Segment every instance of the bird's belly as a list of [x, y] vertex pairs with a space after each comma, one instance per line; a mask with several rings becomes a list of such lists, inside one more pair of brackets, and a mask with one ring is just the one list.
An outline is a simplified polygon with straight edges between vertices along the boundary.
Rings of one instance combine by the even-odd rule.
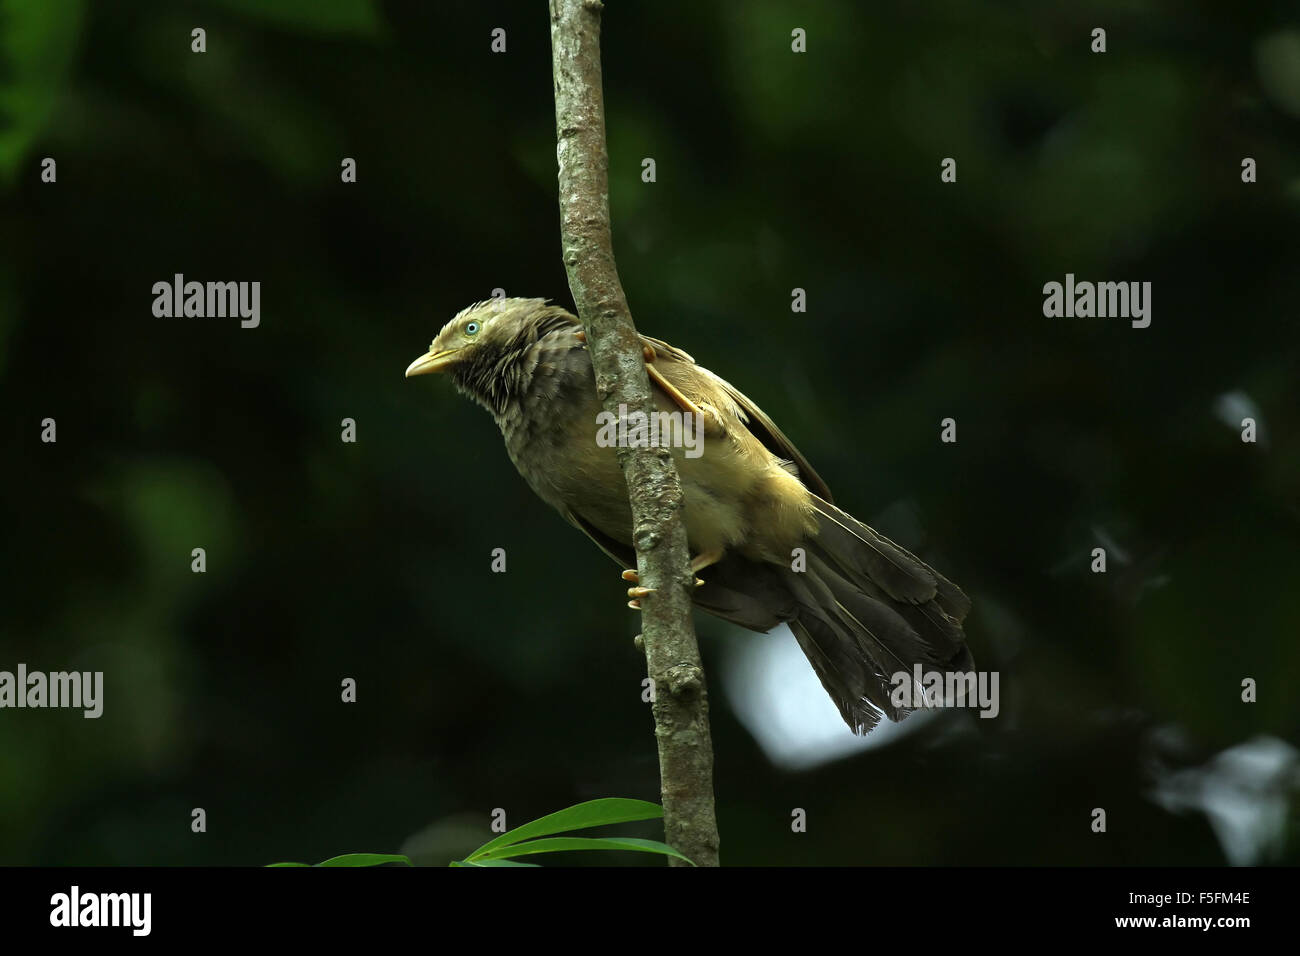
[[709, 451], [720, 451], [721, 442], [706, 442], [704, 454], [697, 458], [674, 455], [682, 481], [684, 501], [683, 516], [692, 553], [725, 551], [744, 539], [748, 523], [744, 505], [744, 494], [752, 478], [735, 466], [735, 462], [722, 454], [709, 455]]
[[[728, 550], [746, 539], [751, 522], [749, 490], [754, 477], [720, 454], [712, 458], [707, 454], [696, 458], [686, 457], [674, 448], [674, 458], [682, 484], [683, 500], [682, 517], [691, 554]], [[602, 449], [607, 455], [582, 456], [575, 468], [573, 464], [555, 482], [555, 496], [571, 510], [612, 538], [626, 544], [632, 544], [632, 521], [625, 480], [614, 449]]]
[[[614, 447], [600, 447], [596, 440], [597, 429], [596, 414], [600, 409], [593, 390], [590, 400], [580, 393], [568, 397], [568, 401], [550, 402], [551, 414], [516, 420], [502, 430], [507, 450], [517, 469], [538, 496], [560, 511], [571, 511], [616, 540], [631, 544], [631, 516], [626, 486]], [[562, 409], [565, 414], [557, 419], [552, 412]]]

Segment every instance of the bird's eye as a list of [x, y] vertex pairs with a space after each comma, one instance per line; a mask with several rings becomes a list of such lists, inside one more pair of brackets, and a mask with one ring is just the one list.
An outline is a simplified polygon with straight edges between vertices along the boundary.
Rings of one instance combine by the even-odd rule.
[[480, 329], [479, 323], [472, 321], [465, 326], [465, 333], [471, 336], [476, 334]]

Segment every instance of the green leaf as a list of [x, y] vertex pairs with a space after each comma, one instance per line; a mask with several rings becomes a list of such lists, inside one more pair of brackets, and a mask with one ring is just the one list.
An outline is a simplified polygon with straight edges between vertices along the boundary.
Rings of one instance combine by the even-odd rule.
[[543, 817], [506, 832], [485, 844], [468, 857], [466, 861], [473, 861], [492, 850], [535, 837], [617, 823], [663, 818], [663, 810], [659, 805], [646, 801], [623, 798], [603, 798], [582, 803]]
[[[408, 866], [414, 866], [408, 856], [391, 854], [355, 853], [333, 857], [315, 865], [319, 867], [365, 867], [382, 865], [388, 863], [402, 863]], [[268, 864], [268, 867], [309, 867], [309, 864], [294, 862]]]
[[405, 855], [364, 853], [355, 853], [333, 857], [316, 865], [320, 867], [366, 867], [399, 862], [409, 866], [413, 865], [410, 859]]
[[538, 864], [516, 862], [511, 860], [501, 859], [493, 859], [481, 861], [454, 861], [449, 865], [452, 867], [527, 867], [538, 868]]
[[475, 862], [483, 862], [503, 860], [508, 857], [538, 853], [589, 850], [617, 850], [653, 853], [677, 858], [694, 865], [691, 860], [665, 843], [651, 840], [621, 837], [601, 838], [561, 837], [534, 840], [517, 844], [499, 847], [484, 854], [473, 858]]

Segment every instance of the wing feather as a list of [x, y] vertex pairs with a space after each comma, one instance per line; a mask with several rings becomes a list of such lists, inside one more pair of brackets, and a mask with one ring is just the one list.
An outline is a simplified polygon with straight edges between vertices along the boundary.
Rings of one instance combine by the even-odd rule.
[[793, 463], [797, 470], [796, 475], [807, 488], [825, 501], [834, 503], [831, 493], [824, 481], [792, 442], [756, 403], [724, 379], [700, 365], [687, 353], [661, 340], [642, 334], [641, 339], [655, 349], [658, 368], [674, 385], [698, 405], [725, 409], [733, 413], [765, 448], [779, 459]]

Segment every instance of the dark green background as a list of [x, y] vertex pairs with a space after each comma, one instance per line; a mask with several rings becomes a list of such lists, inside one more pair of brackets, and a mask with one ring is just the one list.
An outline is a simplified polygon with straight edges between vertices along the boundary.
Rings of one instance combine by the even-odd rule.
[[[487, 839], [490, 810], [504, 807], [511, 825], [593, 796], [658, 797], [652, 728], [618, 569], [532, 496], [510, 466], [491, 421], [440, 381], [401, 378], [447, 317], [497, 287], [570, 305], [559, 249], [547, 4], [217, 0], [201, 3], [0, 2], [0, 426], [3, 430], [0, 668], [104, 670], [105, 716], [94, 722], [67, 711], [0, 711], [0, 863], [260, 863], [410, 847], [437, 864]], [[697, 621], [711, 679], [723, 861], [731, 863], [1216, 863], [1226, 858], [1204, 813], [1167, 811], [1152, 795], [1163, 772], [1207, 766], [1225, 749], [1300, 732], [1300, 415], [1297, 308], [1300, 291], [1300, 22], [1285, 3], [610, 3], [604, 41], [614, 245], [635, 321], [737, 384], [780, 422], [851, 511], [920, 551], [973, 596], [968, 631], [978, 665], [1002, 672], [1001, 718], [951, 714], [889, 744], [803, 773], [774, 767], [729, 709], [720, 663], [733, 641], [793, 640], [736, 633], [703, 616]], [[1153, 282], [1153, 323], [1043, 317], [1041, 287], [1065, 276]], [[261, 280], [263, 321], [153, 318], [151, 285], [179, 271], [196, 280]], [[1278, 774], [1226, 776], [1281, 808], [1268, 859], [1300, 860], [1292, 748]], [[1224, 393], [1242, 393], [1260, 422], [1261, 441], [1249, 446], [1215, 409]], [[1109, 573], [1089, 574], [1088, 551], [1111, 541]], [[940, 444], [939, 420], [957, 418], [959, 443]], [[339, 703], [342, 677], [358, 679], [359, 703]], [[357, 158], [359, 183], [339, 182], [341, 157]], [[1089, 53], [1092, 27], [1107, 28], [1109, 53]], [[190, 833], [190, 808], [207, 809], [209, 833]], [[190, 548], [207, 548], [208, 573], [190, 573]], [[57, 185], [38, 181], [43, 156], [58, 160]], [[957, 158], [958, 183], [940, 183], [939, 161]], [[494, 547], [507, 548], [508, 574], [488, 572]], [[1242, 157], [1258, 160], [1259, 183], [1240, 182]], [[1239, 701], [1244, 677], [1259, 680], [1259, 703]], [[190, 53], [192, 27], [207, 28], [207, 54]], [[491, 28], [506, 28], [508, 53], [489, 52]], [[807, 289], [808, 313], [790, 313], [791, 288]], [[1090, 832], [1091, 808], [1108, 810], [1108, 833]], [[790, 833], [792, 808], [808, 810], [808, 833]], [[39, 442], [44, 417], [57, 419], [58, 444]], [[808, 53], [790, 52], [793, 27], [808, 30]], [[343, 417], [357, 419], [358, 443], [339, 441]], [[645, 156], [657, 159], [658, 182], [640, 181]]]

